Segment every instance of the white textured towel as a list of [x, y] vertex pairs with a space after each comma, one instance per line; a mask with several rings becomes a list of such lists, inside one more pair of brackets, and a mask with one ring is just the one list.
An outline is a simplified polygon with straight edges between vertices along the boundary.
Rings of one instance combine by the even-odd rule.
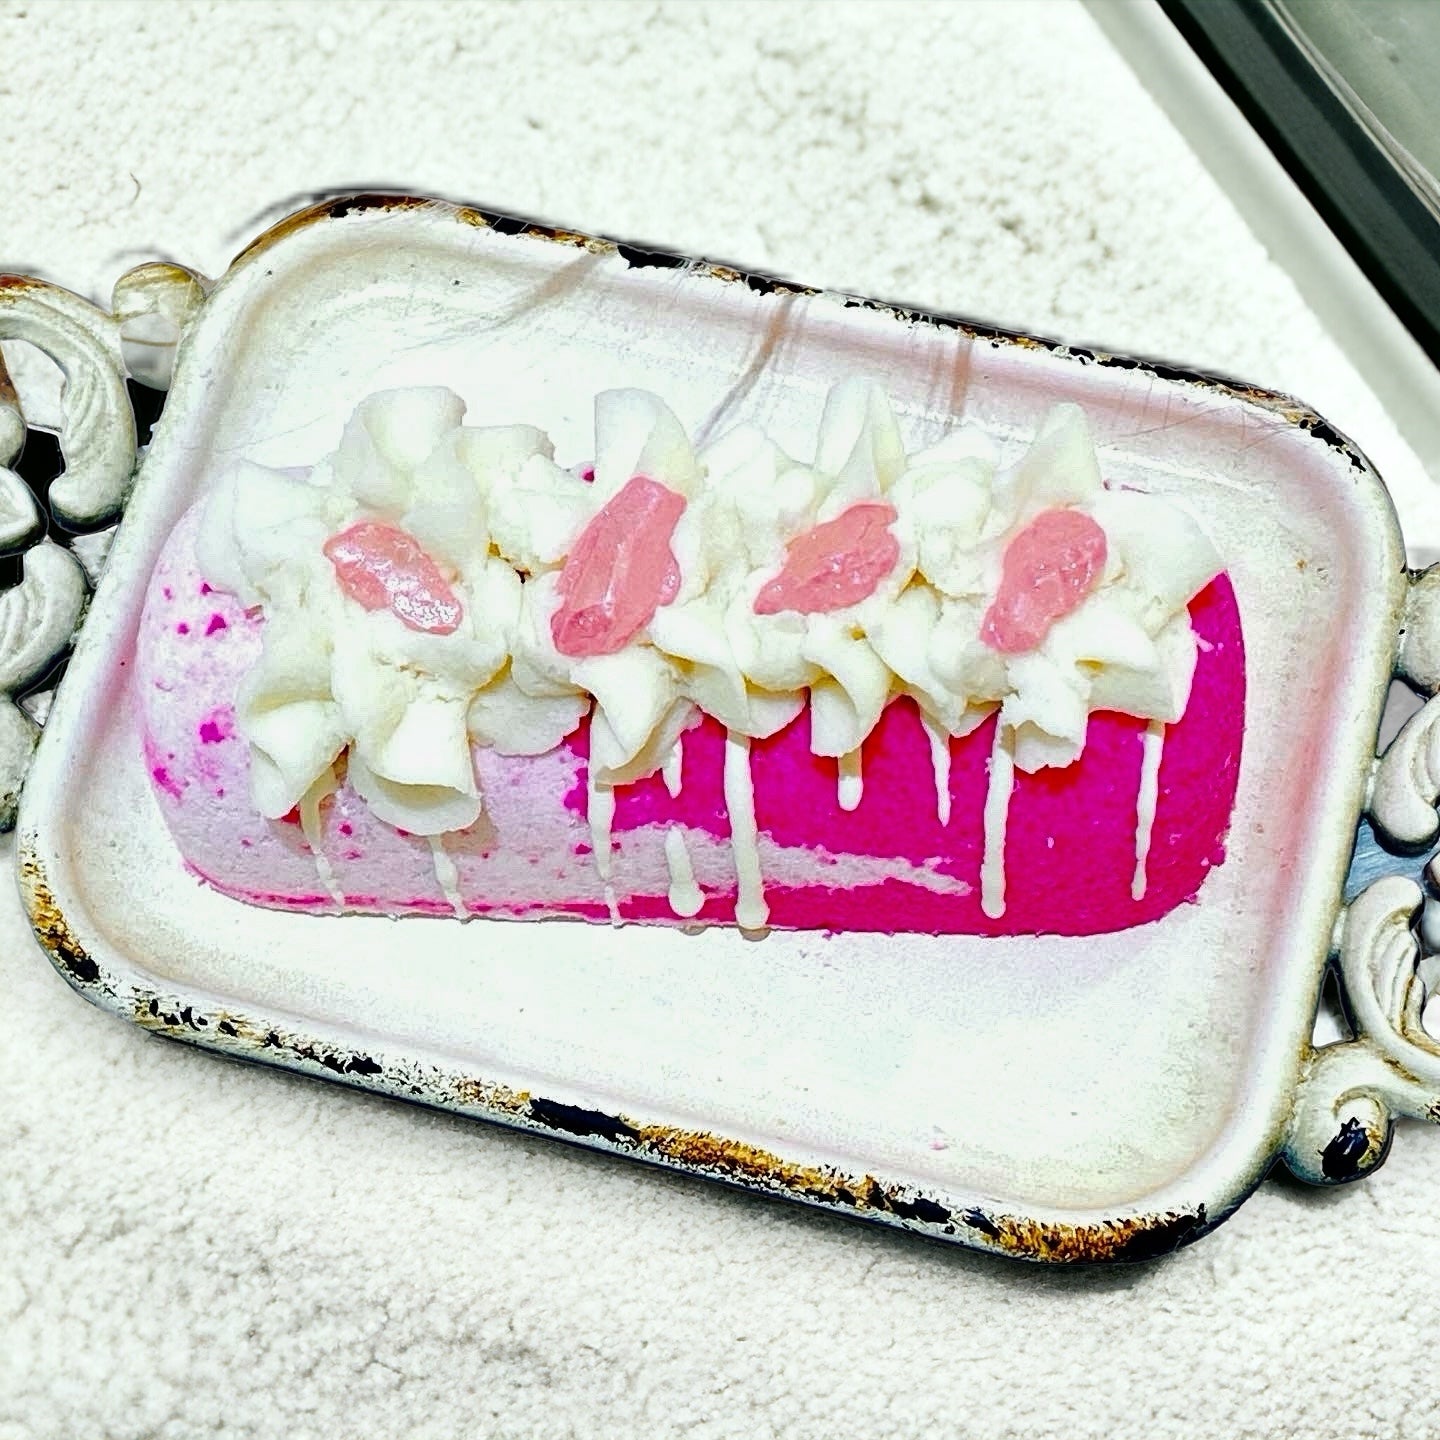
[[[1272, 1180], [1221, 1230], [1170, 1260], [1144, 1268], [1060, 1274], [1003, 1263], [190, 1051], [129, 1029], [76, 1000], [33, 947], [8, 878], [0, 908], [0, 1440], [94, 1437], [669, 1436], [1427, 1436], [1440, 1432], [1428, 1391], [1440, 1318], [1440, 1137], [1403, 1125], [1387, 1166], [1350, 1193], [1315, 1193]], [[1424, 482], [1376, 401], [1077, 3], [1002, 4], [48, 5], [0, 2], [0, 134], [6, 138], [0, 269], [36, 271], [99, 298], [129, 264], [164, 255], [216, 274], [261, 221], [313, 191], [363, 185], [428, 192], [1085, 342], [1194, 362], [1303, 395], [1351, 432], [1391, 475], [1412, 524], [1426, 527]]]

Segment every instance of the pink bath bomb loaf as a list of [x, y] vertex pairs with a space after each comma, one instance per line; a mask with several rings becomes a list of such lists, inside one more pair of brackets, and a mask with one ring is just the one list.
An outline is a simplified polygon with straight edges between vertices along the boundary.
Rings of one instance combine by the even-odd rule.
[[[839, 808], [835, 762], [811, 754], [808, 712], [751, 748], [755, 816], [771, 926], [833, 931], [1089, 935], [1151, 922], [1196, 896], [1210, 868], [1222, 861], [1242, 750], [1245, 678], [1240, 620], [1232, 587], [1222, 575], [1189, 605], [1200, 651], [1186, 713], [1164, 735], [1143, 895], [1134, 899], [1137, 821], [1146, 721], [1108, 711], [1090, 715], [1083, 756], [1069, 766], [1016, 774], [1004, 844], [1005, 909], [997, 918], [982, 911], [980, 877], [994, 719], [950, 744], [949, 823], [941, 823], [930, 743], [911, 699], [894, 699], [863, 746], [863, 793], [854, 811]], [[137, 648], [147, 762], [156, 798], [189, 868], [215, 888], [242, 901], [303, 911], [336, 911], [296, 815], [266, 821], [250, 802], [250, 750], [235, 726], [235, 695], [259, 652], [264, 619], [210, 586], [195, 565], [193, 515], [173, 533], [153, 574]], [[456, 873], [452, 888], [438, 879], [432, 842], [387, 825], [344, 783], [320, 804], [320, 849], [348, 912], [453, 915], [456, 892], [466, 914], [525, 919], [552, 916], [611, 919], [587, 818], [587, 726], [552, 751], [532, 758], [473, 751], [486, 808], [476, 825], [442, 840]], [[676, 797], [658, 773], [616, 791], [610, 888], [621, 920], [677, 923], [666, 836], [682, 832], [703, 902], [694, 920], [732, 924], [738, 891], [723, 784], [725, 731], [708, 717], [682, 737], [682, 784]]]

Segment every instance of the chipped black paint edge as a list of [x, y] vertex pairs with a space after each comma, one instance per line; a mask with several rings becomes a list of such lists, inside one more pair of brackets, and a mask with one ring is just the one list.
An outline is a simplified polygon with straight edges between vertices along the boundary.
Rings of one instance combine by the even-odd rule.
[[526, 1113], [529, 1119], [542, 1126], [578, 1138], [597, 1137], [612, 1145], [640, 1140], [640, 1132], [622, 1118], [599, 1111], [548, 1100], [541, 1097], [532, 1097], [528, 1102]]
[[1388, 1156], [1394, 1136], [1394, 1121], [1387, 1122], [1383, 1134], [1378, 1137], [1356, 1117], [1346, 1119], [1321, 1152], [1321, 1172], [1325, 1180], [1336, 1185], [1349, 1184], [1366, 1177], [1383, 1163]]
[[1207, 1232], [1207, 1208], [1202, 1201], [1193, 1213], [1181, 1212], [1164, 1216], [1147, 1228], [1136, 1231], [1124, 1241], [1111, 1258], [1123, 1262], [1144, 1262], [1171, 1254]]
[[[954, 1209], [923, 1194], [884, 1189], [878, 1182], [842, 1184], [823, 1190], [789, 1187], [763, 1178], [680, 1163], [657, 1154], [644, 1154], [637, 1148], [646, 1145], [645, 1132], [621, 1115], [530, 1097], [526, 1116], [567, 1141], [641, 1160], [667, 1170], [694, 1175], [751, 1193], [797, 1202], [903, 1228], [926, 1239], [958, 1242], [970, 1247], [1032, 1261], [1056, 1260], [1055, 1250], [1066, 1250], [1068, 1236], [1080, 1227], [1049, 1225], [974, 1206]], [[1159, 1215], [1114, 1222], [1115, 1244], [1089, 1259], [1066, 1258], [1064, 1264], [1139, 1263], [1164, 1257], [1202, 1237], [1218, 1224], [1202, 1201], [1193, 1211], [1169, 1211]], [[1041, 1242], [1029, 1249], [1019, 1247], [1006, 1236], [1033, 1232]], [[1104, 1236], [1112, 1227], [1103, 1223], [1092, 1227], [1095, 1237]], [[960, 1233], [961, 1225], [983, 1239], [979, 1242]], [[1043, 1242], [1050, 1233], [1063, 1238], [1051, 1246]], [[1103, 1249], [1105, 1241], [1096, 1239], [1096, 1250]], [[927, 1227], [917, 1231], [909, 1221]]]
[[[428, 1082], [404, 1079], [371, 1054], [271, 1028], [256, 1043], [245, 1038], [250, 1022], [209, 1018], [177, 1000], [151, 996], [144, 1007], [151, 1020], [142, 1027], [157, 1036], [315, 1079], [346, 1083], [382, 1096], [464, 1116], [507, 1129], [549, 1137], [592, 1152], [637, 1161], [664, 1171], [714, 1183], [754, 1196], [806, 1206], [903, 1231], [924, 1240], [960, 1246], [1021, 1261], [1072, 1266], [1108, 1263], [1140, 1263], [1159, 1259], [1193, 1242], [1215, 1226], [1202, 1202], [1193, 1210], [1100, 1222], [1088, 1228], [1034, 1220], [972, 1206], [956, 1208], [918, 1192], [883, 1187], [875, 1180], [823, 1189], [787, 1186], [778, 1179], [676, 1161], [650, 1145], [642, 1128], [621, 1116], [531, 1095], [520, 1111], [456, 1103], [445, 1095], [461, 1084], [485, 1083], [435, 1072]], [[91, 989], [77, 985], [76, 990], [111, 1010], [119, 1008]], [[1035, 1243], [1012, 1237], [1034, 1235]]]
[[650, 1141], [646, 1131], [623, 1116], [557, 1102], [540, 1097], [529, 1098], [525, 1117], [573, 1142], [594, 1149], [596, 1140], [619, 1155], [641, 1160], [664, 1169], [718, 1181], [748, 1192], [811, 1203], [826, 1208], [888, 1212], [898, 1217], [949, 1227], [953, 1234], [952, 1211], [944, 1205], [921, 1196], [911, 1200], [889, 1194], [874, 1180], [862, 1185], [838, 1170], [823, 1171], [830, 1184], [784, 1186], [772, 1177], [748, 1174], [727, 1163], [708, 1167], [667, 1156]]
[[[529, 1095], [521, 1112], [507, 1111], [473, 1103], [458, 1105], [445, 1095], [467, 1085], [484, 1092], [487, 1082], [434, 1070], [427, 1083], [405, 1082], [372, 1054], [283, 1030], [229, 1010], [214, 1018], [193, 1003], [143, 987], [121, 985], [74, 940], [67, 925], [37, 914], [38, 904], [54, 907], [31, 844], [24, 846], [36, 885], [25, 888], [34, 936], [57, 971], [80, 997], [158, 1037], [189, 1044], [226, 1056], [324, 1080], [338, 1080], [380, 1094], [530, 1133], [547, 1134], [587, 1149], [638, 1160], [665, 1170], [720, 1182], [734, 1188], [844, 1213], [847, 1207], [860, 1217], [884, 1222], [888, 1218], [944, 1226], [944, 1240], [956, 1236], [951, 1209], [922, 1195], [909, 1199], [886, 1192], [876, 1183], [824, 1192], [789, 1189], [776, 1182], [684, 1164], [643, 1150], [644, 1131], [621, 1116]], [[968, 1224], [986, 1234], [999, 1234], [997, 1230], [969, 1219]]]
[[[836, 1181], [832, 1188], [790, 1187], [755, 1176], [748, 1176], [729, 1168], [708, 1168], [675, 1160], [660, 1153], [636, 1153], [648, 1144], [645, 1129], [620, 1115], [531, 1096], [524, 1111], [528, 1120], [592, 1149], [596, 1140], [620, 1155], [637, 1158], [664, 1169], [715, 1180], [746, 1191], [810, 1203], [823, 1208], [875, 1212], [877, 1218], [886, 1211], [897, 1218], [945, 1228], [953, 1236], [957, 1211], [918, 1193], [911, 1198], [885, 1189], [877, 1181], [844, 1183], [846, 1176], [839, 1170], [825, 1172]], [[987, 1233], [999, 1235], [993, 1225]], [[967, 1210], [964, 1215], [981, 1213]]]

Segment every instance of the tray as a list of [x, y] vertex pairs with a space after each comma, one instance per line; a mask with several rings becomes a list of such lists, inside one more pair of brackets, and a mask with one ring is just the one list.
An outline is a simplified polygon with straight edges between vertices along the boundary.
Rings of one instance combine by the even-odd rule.
[[[1144, 1259], [1199, 1237], [1230, 1213], [1279, 1157], [1309, 1181], [1351, 1180], [1383, 1158], [1393, 1113], [1428, 1114], [1440, 1101], [1440, 1052], [1419, 1023], [1426, 992], [1413, 923], [1440, 784], [1433, 700], [1374, 763], [1375, 736], [1392, 673], [1428, 696], [1440, 682], [1440, 576], [1408, 574], [1389, 497], [1363, 456], [1302, 404], [1240, 384], [794, 285], [429, 200], [360, 195], [296, 214], [251, 245], [214, 287], [170, 266], [125, 276], [110, 314], [35, 280], [0, 278], [0, 333], [47, 347], [67, 372], [66, 473], [50, 497], [57, 512], [94, 523], [117, 511], [129, 487], [134, 445], [122, 380], [126, 342], [182, 331], [172, 386], [18, 804], [18, 877], [38, 940], [69, 984], [90, 1001], [162, 1035], [985, 1249], [1044, 1260]], [[897, 936], [880, 951], [854, 937], [587, 926], [290, 915], [247, 907], [202, 887], [186, 872], [147, 788], [127, 667], [145, 584], [163, 539], [194, 496], [207, 456], [238, 453], [273, 466], [307, 463], [326, 450], [357, 400], [391, 384], [447, 384], [466, 396], [474, 423], [532, 418], [571, 451], [587, 443], [591, 396], [615, 384], [658, 390], [693, 431], [752, 418], [801, 451], [831, 382], [858, 371], [883, 375], [912, 448], [965, 419], [1015, 454], [1055, 400], [1077, 400], [1089, 413], [1109, 480], [1181, 497], [1225, 555], [1247, 633], [1245, 750], [1227, 856], [1192, 903], [1147, 926], [1090, 939]], [[0, 595], [0, 796], [26, 765], [35, 722], [15, 704], [65, 645], [84, 599], [82, 568], [48, 540], [27, 551], [25, 583]], [[1310, 1041], [1321, 981], [1332, 957], [1342, 970], [1355, 1036], [1317, 1051]], [[1365, 851], [1345, 888], [1358, 822]]]

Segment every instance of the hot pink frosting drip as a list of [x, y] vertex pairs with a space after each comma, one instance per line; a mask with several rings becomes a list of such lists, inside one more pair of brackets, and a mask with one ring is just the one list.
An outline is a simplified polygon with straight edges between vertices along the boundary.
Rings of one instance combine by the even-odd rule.
[[551, 622], [552, 639], [560, 654], [578, 658], [617, 653], [652, 619], [657, 609], [675, 598], [681, 577], [670, 540], [687, 504], [684, 497], [653, 480], [638, 476], [629, 480], [586, 525], [571, 550], [557, 582], [562, 602]]

